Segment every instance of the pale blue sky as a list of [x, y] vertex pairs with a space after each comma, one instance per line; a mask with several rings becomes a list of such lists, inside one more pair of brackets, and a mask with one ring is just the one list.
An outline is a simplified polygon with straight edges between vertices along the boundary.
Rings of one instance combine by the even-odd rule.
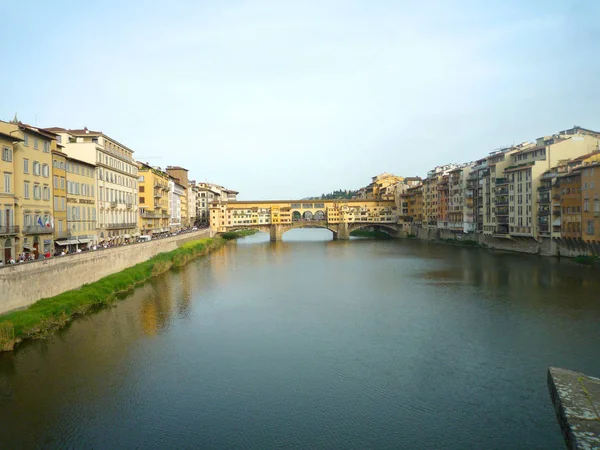
[[17, 110], [20, 120], [40, 126], [99, 129], [135, 150], [138, 158], [156, 165], [183, 165], [195, 179], [213, 181], [239, 190], [241, 199], [298, 198], [342, 188], [357, 188], [368, 183], [370, 177], [386, 170], [404, 176], [422, 175], [436, 164], [473, 160], [498, 147], [531, 139], [575, 125], [600, 130], [600, 1], [325, 1], [104, 1], [100, 2], [4, 0], [0, 9], [3, 23], [0, 119], [10, 120]]

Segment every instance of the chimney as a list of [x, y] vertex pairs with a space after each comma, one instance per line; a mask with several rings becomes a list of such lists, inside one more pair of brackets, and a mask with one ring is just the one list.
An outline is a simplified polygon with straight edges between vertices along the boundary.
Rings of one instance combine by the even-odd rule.
[[87, 127], [84, 127], [84, 131], [87, 133], [89, 133], [89, 131]]

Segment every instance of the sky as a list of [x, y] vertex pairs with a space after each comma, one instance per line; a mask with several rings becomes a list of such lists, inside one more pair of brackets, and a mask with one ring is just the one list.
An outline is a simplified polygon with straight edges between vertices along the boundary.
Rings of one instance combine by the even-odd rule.
[[61, 0], [3, 0], [0, 9], [3, 26], [0, 120], [11, 120], [17, 112], [19, 120], [41, 127], [83, 128], [99, 130], [134, 150], [136, 159], [158, 166], [179, 165], [189, 169], [190, 179], [213, 182], [240, 191], [239, 199], [296, 199], [341, 189], [357, 189], [369, 183], [371, 177], [385, 171], [404, 176], [423, 176], [436, 165], [473, 161], [500, 147], [531, 140], [575, 125], [600, 130], [600, 1], [507, 0], [501, 1], [306, 0], [290, 1], [165, 1], [143, 0], [88, 2]]

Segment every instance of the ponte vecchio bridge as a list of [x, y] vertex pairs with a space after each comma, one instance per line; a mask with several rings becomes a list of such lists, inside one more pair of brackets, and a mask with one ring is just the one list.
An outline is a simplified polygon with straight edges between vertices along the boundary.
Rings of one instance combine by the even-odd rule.
[[400, 229], [397, 225], [398, 220], [396, 207], [394, 201], [370, 200], [363, 199], [345, 200], [334, 200], [264, 201], [234, 201], [219, 203], [212, 203], [210, 210], [210, 220], [211, 228], [216, 232], [224, 232], [245, 229], [255, 229], [270, 233], [271, 241], [280, 241], [285, 232], [295, 228], [326, 228], [333, 232], [334, 239], [349, 239], [350, 232], [360, 228], [373, 227], [393, 235], [397, 234]]

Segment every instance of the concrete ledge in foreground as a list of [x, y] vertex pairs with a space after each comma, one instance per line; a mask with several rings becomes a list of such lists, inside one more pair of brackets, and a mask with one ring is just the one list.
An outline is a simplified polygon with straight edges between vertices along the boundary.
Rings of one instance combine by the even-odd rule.
[[548, 386], [559, 424], [564, 437], [567, 448], [580, 450], [585, 449], [600, 449], [600, 379], [566, 369], [550, 367], [548, 371]]

